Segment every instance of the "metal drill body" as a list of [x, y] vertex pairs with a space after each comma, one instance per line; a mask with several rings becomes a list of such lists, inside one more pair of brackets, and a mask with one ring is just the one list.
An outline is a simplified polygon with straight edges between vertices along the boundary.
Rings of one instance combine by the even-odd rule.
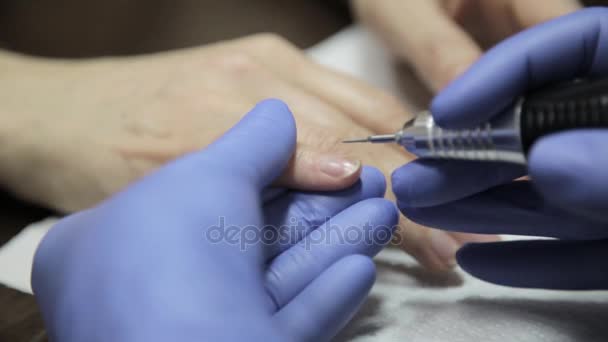
[[536, 90], [521, 98], [515, 105], [489, 121], [471, 129], [444, 129], [436, 125], [430, 112], [422, 112], [413, 120], [407, 123], [399, 133], [391, 135], [371, 136], [366, 138], [344, 141], [348, 143], [368, 142], [376, 143], [396, 142], [411, 152], [423, 158], [505, 162], [525, 164], [527, 155], [536, 141], [544, 136], [568, 130], [583, 129], [608, 129], [608, 78], [574, 80], [570, 82], [562, 83]]
[[520, 136], [520, 114], [519, 105], [512, 109], [506, 111], [491, 121], [474, 128], [457, 130], [444, 129], [436, 125], [430, 112], [422, 112], [412, 121], [406, 124], [400, 132], [395, 135], [395, 140], [406, 149], [420, 157], [426, 157], [438, 159], [451, 159], [481, 161], [499, 161], [526, 164], [526, 157], [523, 151]]

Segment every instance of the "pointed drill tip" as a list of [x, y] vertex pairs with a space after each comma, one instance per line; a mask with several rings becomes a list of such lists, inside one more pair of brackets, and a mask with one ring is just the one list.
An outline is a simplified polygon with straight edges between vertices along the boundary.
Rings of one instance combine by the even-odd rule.
[[369, 141], [369, 138], [356, 138], [358, 139], [353, 139], [343, 140], [342, 143], [346, 144], [361, 143], [365, 143]]

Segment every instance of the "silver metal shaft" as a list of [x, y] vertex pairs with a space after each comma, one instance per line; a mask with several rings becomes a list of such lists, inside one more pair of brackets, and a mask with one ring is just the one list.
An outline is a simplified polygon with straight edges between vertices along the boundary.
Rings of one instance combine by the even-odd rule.
[[371, 136], [366, 138], [347, 140], [344, 143], [385, 143], [396, 142], [412, 153], [420, 157], [440, 159], [451, 159], [485, 161], [501, 161], [522, 164], [527, 162], [522, 148], [520, 134], [520, 103], [513, 110], [509, 110], [498, 116], [492, 121], [471, 129], [454, 130], [444, 129], [436, 125], [430, 112], [422, 112], [415, 119], [405, 124], [402, 130], [395, 134]]
[[385, 135], [378, 135], [370, 136], [366, 138], [348, 140], [344, 140], [343, 143], [349, 144], [356, 143], [397, 143], [399, 138], [400, 137], [396, 134], [389, 134]]

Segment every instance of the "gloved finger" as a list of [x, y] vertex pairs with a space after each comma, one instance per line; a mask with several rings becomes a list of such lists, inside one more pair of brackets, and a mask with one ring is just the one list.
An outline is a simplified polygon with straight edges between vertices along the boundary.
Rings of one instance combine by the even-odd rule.
[[506, 286], [547, 289], [576, 290], [599, 290], [608, 288], [608, 275], [599, 264], [606, 259], [608, 251], [608, 240], [584, 241], [539, 240], [537, 241], [519, 241], [483, 244], [469, 244], [462, 248], [457, 255], [458, 262], [465, 271], [478, 278], [493, 283]]
[[330, 341], [352, 318], [367, 296], [375, 280], [375, 266], [369, 257], [358, 255], [352, 255], [335, 262], [307, 285], [305, 289], [276, 314], [275, 318], [280, 326], [296, 341]]
[[372, 30], [376, 31], [394, 53], [408, 61], [413, 65], [418, 74], [433, 91], [438, 91], [459, 75], [481, 56], [481, 49], [467, 33], [451, 18], [447, 14], [437, 1], [424, 0], [392, 1], [374, 1], [361, 0], [352, 2], [358, 15]]
[[220, 138], [209, 146], [202, 152], [194, 155], [198, 162], [219, 167], [224, 171], [236, 175], [246, 180], [253, 182], [260, 190], [269, 185], [283, 172], [293, 154], [296, 143], [296, 127], [294, 118], [286, 104], [278, 100], [266, 100], [261, 102], [238, 123]]
[[608, 154], [606, 150], [608, 143], [608, 129], [598, 129], [596, 130], [577, 130], [556, 134], [543, 138], [534, 145], [529, 156], [529, 165], [530, 173], [538, 189], [548, 201], [564, 209], [585, 217], [608, 222]]
[[272, 258], [301, 241], [307, 235], [313, 230], [316, 229], [337, 214], [354, 204], [370, 198], [383, 197], [385, 192], [386, 184], [384, 177], [379, 170], [369, 167], [364, 168], [359, 182], [350, 188], [342, 191], [331, 193], [319, 193], [291, 191], [267, 204], [264, 209], [266, 227], [263, 235], [268, 248], [268, 258]]
[[424, 225], [452, 231], [486, 234], [504, 234], [530, 236], [541, 236], [580, 240], [587, 239], [608, 238], [608, 230], [605, 223], [590, 220], [583, 217], [573, 215], [549, 204], [534, 190], [533, 185], [526, 181], [518, 181], [510, 184], [499, 186], [477, 195], [439, 206], [424, 208], [413, 208], [399, 204], [400, 209], [410, 219]]
[[488, 163], [468, 161], [452, 161], [419, 159], [406, 164], [392, 173], [392, 189], [397, 199], [401, 205], [409, 207], [432, 207], [467, 197], [504, 183], [508, 183], [524, 175], [526, 170], [521, 166], [505, 163]]
[[590, 8], [554, 20], [527, 30], [501, 43], [492, 49], [461, 77], [450, 84], [433, 101], [431, 109], [438, 124], [444, 127], [453, 128], [470, 127], [485, 121], [506, 108], [519, 96], [530, 90], [552, 82], [569, 80], [582, 77], [608, 74], [608, 33], [608, 8]]
[[344, 257], [355, 254], [373, 256], [379, 252], [391, 239], [393, 231], [398, 219], [398, 213], [393, 203], [383, 199], [370, 199], [357, 203], [340, 213], [320, 227], [313, 231], [298, 243], [275, 258], [268, 266], [266, 274], [266, 288], [273, 301], [274, 309], [279, 309], [288, 303], [312, 281], [333, 264]]

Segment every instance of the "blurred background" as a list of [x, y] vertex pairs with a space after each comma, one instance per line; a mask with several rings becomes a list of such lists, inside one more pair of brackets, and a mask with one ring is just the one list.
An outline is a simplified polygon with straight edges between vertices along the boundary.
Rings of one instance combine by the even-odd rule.
[[349, 23], [350, 19], [346, 1], [310, 0], [138, 0], [61, 0], [53, 1], [31, 0], [2, 0], [0, 4], [0, 41], [6, 48], [38, 55], [62, 57], [86, 57], [104, 55], [125, 55], [151, 52], [205, 44], [258, 32], [277, 32], [301, 47], [307, 47], [330, 35]]

